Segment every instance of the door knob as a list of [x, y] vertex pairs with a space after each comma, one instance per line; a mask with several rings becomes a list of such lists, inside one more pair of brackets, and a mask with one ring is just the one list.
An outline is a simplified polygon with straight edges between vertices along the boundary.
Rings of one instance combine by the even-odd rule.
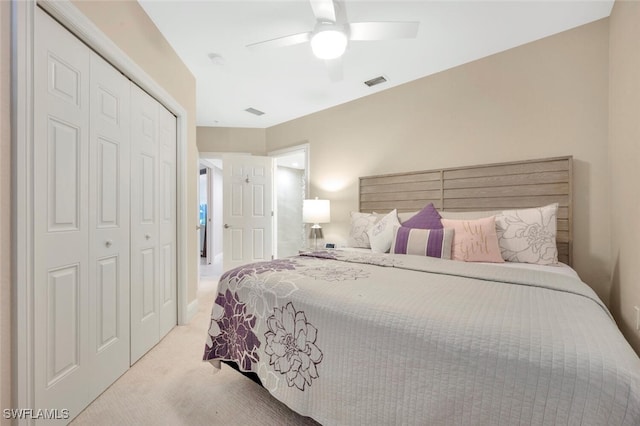
[[105, 246], [107, 247], [111, 247], [112, 243], [113, 243], [112, 240], [106, 240], [105, 242]]
[[228, 224], [224, 224], [224, 228], [227, 229], [231, 228], [230, 227]]
[[145, 234], [145, 239], [148, 240], [152, 237], [151, 236], [150, 234]]

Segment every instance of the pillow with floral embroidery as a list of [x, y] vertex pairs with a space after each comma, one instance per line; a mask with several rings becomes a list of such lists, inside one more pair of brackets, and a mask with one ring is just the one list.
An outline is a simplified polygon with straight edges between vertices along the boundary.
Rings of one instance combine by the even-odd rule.
[[397, 210], [394, 209], [366, 231], [369, 239], [372, 252], [377, 253], [387, 253], [391, 247], [395, 226], [401, 226], [397, 216]]
[[351, 212], [351, 223], [349, 236], [347, 242], [348, 247], [361, 248], [371, 248], [369, 238], [366, 231], [372, 227], [379, 219], [378, 215], [370, 213]]
[[540, 208], [535, 208], [504, 211], [496, 216], [496, 229], [500, 248], [503, 259], [509, 262], [516, 262], [538, 264], [558, 264], [558, 253], [556, 244], [557, 224], [556, 224], [558, 204], [554, 203]]

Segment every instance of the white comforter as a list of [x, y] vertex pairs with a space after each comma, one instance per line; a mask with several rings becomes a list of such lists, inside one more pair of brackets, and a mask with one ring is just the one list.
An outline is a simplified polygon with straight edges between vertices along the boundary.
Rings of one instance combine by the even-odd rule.
[[250, 265], [226, 273], [220, 281], [204, 358], [218, 365], [220, 360], [233, 360], [245, 371], [255, 371], [270, 393], [293, 409], [326, 425], [449, 424], [509, 425], [518, 424], [546, 425], [565, 424], [604, 425], [640, 425], [640, 362], [593, 291], [578, 279], [558, 274], [403, 255], [382, 255], [334, 251]]

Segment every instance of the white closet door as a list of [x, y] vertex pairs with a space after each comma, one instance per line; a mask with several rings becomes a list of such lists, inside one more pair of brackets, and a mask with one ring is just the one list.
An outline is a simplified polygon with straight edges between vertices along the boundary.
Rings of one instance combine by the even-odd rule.
[[88, 369], [89, 299], [89, 254], [88, 249], [89, 231], [88, 194], [90, 82], [89, 73], [89, 49], [38, 8], [35, 17], [36, 29], [34, 60], [34, 95], [37, 100], [34, 104], [34, 198], [33, 203], [34, 237], [34, 346], [34, 392], [36, 408], [68, 408], [72, 417], [78, 414], [93, 398], [87, 390], [87, 381], [92, 371]]
[[176, 239], [176, 143], [177, 139], [176, 128], [176, 117], [160, 104], [158, 104], [160, 155], [159, 180], [160, 194], [160, 245], [159, 249], [160, 261], [160, 338], [167, 334], [177, 323], [177, 302]]
[[90, 233], [89, 254], [90, 258], [89, 281], [89, 295], [91, 310], [89, 320], [89, 353], [92, 369], [91, 394], [97, 396], [130, 367], [129, 308], [129, 172], [130, 130], [129, 126], [130, 112], [130, 81], [95, 53], [91, 52], [90, 165], [89, 177], [90, 185], [89, 215]]
[[159, 155], [158, 132], [158, 104], [154, 99], [135, 85], [131, 85], [131, 267], [131, 365], [159, 341], [160, 308], [159, 276], [159, 206], [158, 159]]

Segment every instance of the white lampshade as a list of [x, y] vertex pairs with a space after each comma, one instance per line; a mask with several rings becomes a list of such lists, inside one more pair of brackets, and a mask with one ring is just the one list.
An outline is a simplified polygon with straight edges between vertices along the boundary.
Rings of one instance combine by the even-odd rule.
[[303, 200], [303, 222], [308, 223], [316, 224], [323, 223], [330, 223], [330, 200], [321, 200], [317, 199], [309, 199]]

